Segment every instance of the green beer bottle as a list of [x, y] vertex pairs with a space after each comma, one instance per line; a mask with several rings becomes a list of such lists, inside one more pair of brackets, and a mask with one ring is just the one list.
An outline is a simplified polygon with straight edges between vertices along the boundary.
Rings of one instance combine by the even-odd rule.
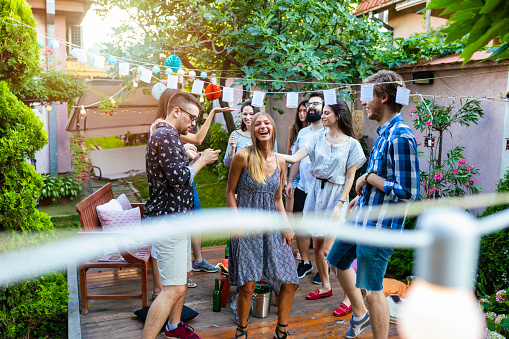
[[228, 259], [229, 255], [229, 241], [228, 239], [227, 244], [225, 250], [225, 258]]
[[215, 288], [213, 292], [213, 311], [216, 312], [220, 312], [221, 310], [221, 297], [219, 287], [219, 279], [215, 279]]

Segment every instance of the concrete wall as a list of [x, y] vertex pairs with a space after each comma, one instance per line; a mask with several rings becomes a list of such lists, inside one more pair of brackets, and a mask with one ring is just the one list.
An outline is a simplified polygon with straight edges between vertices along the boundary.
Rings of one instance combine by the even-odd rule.
[[[509, 114], [508, 104], [500, 101], [481, 101], [481, 106], [485, 114], [478, 124], [467, 127], [455, 125], [451, 128], [451, 134], [444, 135], [444, 142], [443, 159], [447, 151], [457, 146], [465, 146], [464, 155], [468, 164], [474, 164], [480, 171], [480, 175], [475, 177], [476, 185], [480, 186], [486, 194], [496, 191], [496, 185], [507, 169], [508, 161], [503, 158], [509, 158], [509, 150], [505, 150], [505, 138], [509, 138], [509, 129], [506, 125], [506, 135], [504, 135], [504, 121], [509, 119], [504, 117]], [[507, 65], [497, 67], [480, 67], [449, 70], [435, 70], [435, 77], [454, 76], [449, 78], [435, 80], [433, 85], [415, 85], [410, 82], [406, 83], [413, 93], [421, 94], [455, 96], [459, 95], [481, 97], [487, 96], [491, 97], [506, 94], [508, 86], [508, 74]], [[368, 145], [370, 150], [377, 136], [376, 132], [377, 124], [366, 119], [364, 131], [368, 136]], [[412, 119], [409, 114], [414, 104], [402, 108], [402, 116], [409, 126], [413, 128]], [[425, 157], [420, 159], [420, 167], [425, 170], [429, 169], [427, 161], [429, 154], [426, 148], [420, 146], [420, 150], [424, 150]], [[436, 98], [437, 103], [445, 106], [453, 102], [457, 108], [460, 100]], [[412, 79], [412, 70], [406, 69], [397, 71], [407, 80]], [[419, 142], [423, 142], [424, 138], [423, 134], [414, 130]], [[490, 72], [490, 74], [475, 74]]]

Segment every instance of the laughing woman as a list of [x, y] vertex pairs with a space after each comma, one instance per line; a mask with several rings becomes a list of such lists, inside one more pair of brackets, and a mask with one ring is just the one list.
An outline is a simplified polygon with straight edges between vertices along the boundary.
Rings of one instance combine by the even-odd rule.
[[[247, 322], [251, 304], [251, 300], [257, 281], [262, 281], [270, 285], [279, 297], [278, 310], [278, 322], [274, 338], [279, 339], [288, 338], [287, 327], [296, 287], [299, 283], [296, 267], [291, 248], [291, 243], [294, 233], [290, 228], [282, 230], [262, 233], [245, 233], [239, 236], [230, 236], [229, 280], [231, 285], [236, 285], [239, 291], [237, 302], [239, 321], [235, 338], [247, 338]], [[274, 213], [281, 213], [286, 218], [282, 197], [282, 185], [285, 163], [283, 159], [274, 154], [274, 144], [276, 137], [276, 130], [272, 118], [266, 113], [258, 113], [253, 117], [251, 131], [252, 145], [241, 150], [234, 155], [230, 170], [226, 195], [228, 206], [235, 210], [242, 208], [256, 209]], [[237, 198], [234, 194], [237, 189]]]
[[[328, 127], [327, 131], [314, 135], [303, 148], [299, 149], [293, 156], [279, 155], [288, 162], [294, 163], [309, 155], [311, 163], [310, 171], [315, 178], [312, 183], [306, 199], [303, 211], [304, 214], [323, 213], [323, 220], [327, 222], [333, 219], [344, 223], [348, 200], [348, 196], [354, 180], [355, 172], [366, 161], [361, 145], [355, 138], [350, 110], [344, 101], [339, 100], [337, 105], [328, 105], [323, 108], [321, 119], [324, 127]], [[313, 247], [315, 254], [315, 259], [322, 282], [322, 287], [308, 294], [306, 298], [312, 300], [332, 296], [332, 289], [330, 283], [328, 271], [328, 265], [325, 259], [334, 241], [334, 237], [328, 236], [326, 231], [314, 229], [311, 233], [313, 237]]]

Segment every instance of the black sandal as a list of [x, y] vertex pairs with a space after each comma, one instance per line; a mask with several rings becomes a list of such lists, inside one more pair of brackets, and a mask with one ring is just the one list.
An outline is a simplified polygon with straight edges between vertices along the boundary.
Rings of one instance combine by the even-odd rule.
[[[285, 328], [289, 326], [287, 325], [283, 325], [279, 323], [277, 323], [277, 326], [275, 331], [276, 337], [275, 335], [273, 339], [285, 339], [287, 338], [289, 334], [288, 331], [286, 332], [281, 331], [280, 328], [280, 327]], [[282, 336], [279, 335], [281, 334]]]
[[236, 330], [236, 334], [235, 339], [238, 339], [244, 336], [247, 338], [247, 333], [246, 328], [247, 330], [247, 325], [243, 327], [239, 325], [238, 325]]

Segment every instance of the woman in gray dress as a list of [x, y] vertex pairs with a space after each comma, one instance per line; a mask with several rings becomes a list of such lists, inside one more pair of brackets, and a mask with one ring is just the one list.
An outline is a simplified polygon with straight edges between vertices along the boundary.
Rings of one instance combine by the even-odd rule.
[[[236, 285], [239, 291], [237, 303], [239, 321], [235, 338], [247, 338], [247, 322], [253, 293], [257, 281], [262, 281], [270, 285], [279, 297], [278, 306], [278, 322], [274, 338], [282, 339], [288, 337], [287, 329], [289, 316], [293, 301], [295, 290], [299, 282], [296, 267], [291, 248], [291, 244], [294, 234], [290, 227], [283, 230], [260, 233], [240, 233], [230, 236], [229, 278], [231, 285]], [[265, 113], [258, 113], [253, 117], [251, 132], [252, 145], [241, 150], [235, 154], [230, 170], [226, 195], [228, 205], [231, 209], [244, 208], [257, 209], [275, 213], [282, 213], [286, 219], [282, 196], [282, 185], [285, 163], [283, 159], [274, 154], [274, 144], [276, 137], [275, 125], [271, 117]], [[237, 197], [234, 196], [237, 188]]]
[[338, 104], [324, 106], [321, 118], [324, 126], [329, 130], [314, 135], [303, 148], [299, 149], [294, 155], [277, 155], [291, 164], [301, 160], [306, 156], [310, 157], [311, 164], [310, 171], [314, 177], [305, 202], [303, 215], [313, 215], [322, 218], [324, 227], [319, 230], [315, 229], [311, 231], [313, 238], [313, 247], [315, 254], [315, 259], [322, 283], [322, 287], [307, 295], [308, 301], [333, 296], [328, 271], [328, 264], [325, 259], [336, 237], [329, 235], [329, 230], [337, 229], [345, 220], [349, 192], [353, 184], [356, 170], [362, 166], [366, 159], [360, 144], [355, 138], [350, 110], [344, 101], [338, 100]]

